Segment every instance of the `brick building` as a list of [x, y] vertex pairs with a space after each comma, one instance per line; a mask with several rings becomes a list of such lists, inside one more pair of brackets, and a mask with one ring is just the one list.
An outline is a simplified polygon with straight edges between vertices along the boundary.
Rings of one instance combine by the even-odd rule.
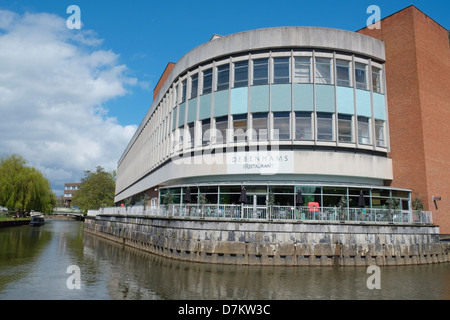
[[440, 226], [440, 234], [450, 234], [450, 104], [450, 56], [449, 31], [414, 6], [410, 6], [381, 20], [381, 29], [364, 28], [356, 32], [377, 38], [385, 43], [386, 60], [385, 64], [390, 142], [391, 146], [389, 156], [392, 160], [394, 178], [389, 185], [393, 187], [412, 189], [412, 199], [419, 198], [424, 203], [425, 209], [433, 212], [433, 221]]
[[82, 184], [83, 183], [65, 183], [64, 194], [64, 203], [67, 208], [70, 208], [74, 193], [76, 193], [79, 189]]

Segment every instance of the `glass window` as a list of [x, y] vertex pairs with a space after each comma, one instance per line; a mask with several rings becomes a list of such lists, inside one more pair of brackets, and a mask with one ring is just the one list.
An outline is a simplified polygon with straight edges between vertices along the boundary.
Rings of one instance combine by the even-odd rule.
[[311, 83], [311, 58], [309, 57], [295, 57], [294, 78], [294, 82], [299, 83]]
[[277, 58], [274, 58], [274, 83], [289, 83], [290, 81], [290, 71], [289, 73], [290, 67], [290, 58], [288, 57], [281, 57]]
[[333, 137], [333, 114], [331, 113], [317, 113], [317, 139], [320, 140], [326, 141], [330, 141], [334, 140]]
[[366, 65], [361, 63], [355, 63], [355, 74], [356, 88], [358, 89], [362, 89], [367, 90], [367, 86]]
[[252, 140], [255, 141], [264, 141], [268, 139], [268, 113], [256, 113], [252, 114], [253, 119], [252, 122]]
[[253, 85], [257, 85], [268, 84], [268, 59], [266, 58], [264, 59], [257, 59], [253, 60]]
[[202, 94], [204, 94], [211, 93], [212, 89], [212, 69], [208, 69], [204, 71], [203, 72], [203, 89]]
[[188, 139], [187, 147], [189, 148], [193, 148], [194, 146], [195, 131], [195, 127], [194, 123], [190, 123], [189, 125], [188, 123], [188, 131], [189, 135], [187, 141]]
[[190, 98], [194, 98], [197, 97], [198, 91], [198, 74], [194, 74], [196, 75], [191, 76], [191, 91]]
[[290, 113], [288, 112], [280, 112], [278, 113], [274, 113], [274, 118], [273, 123], [274, 121], [273, 132], [273, 139], [276, 140], [290, 140]]
[[375, 128], [376, 140], [377, 146], [381, 147], [385, 147], [385, 136], [384, 131], [385, 133], [384, 125], [384, 121], [380, 120], [375, 120]]
[[316, 58], [316, 62], [315, 79], [316, 83], [323, 84], [332, 84], [332, 59], [330, 58]]
[[342, 114], [338, 115], [338, 130], [339, 138], [338, 138], [340, 142], [352, 142], [353, 140], [353, 135], [352, 116], [350, 115], [340, 115]]
[[372, 81], [373, 91], [376, 92], [381, 93], [381, 69], [376, 67], [372, 67]]
[[217, 91], [224, 90], [229, 88], [229, 65], [227, 64], [225, 65], [219, 66], [217, 69]]
[[350, 61], [336, 59], [336, 71], [337, 85], [342, 86], [351, 86], [350, 73]]
[[226, 142], [226, 131], [228, 128], [228, 118], [229, 117], [225, 116], [216, 119], [215, 128], [215, 143], [220, 144], [225, 144]]
[[184, 80], [183, 80], [181, 84], [182, 88], [181, 103], [185, 102], [186, 100], [187, 87], [187, 83], [186, 79]]
[[238, 62], [234, 63], [234, 87], [241, 87], [248, 86], [248, 61], [240, 61], [242, 62]]
[[296, 119], [295, 130], [295, 139], [298, 140], [311, 140], [313, 139], [312, 132], [312, 113], [308, 112], [296, 112], [295, 115]]
[[209, 145], [211, 140], [211, 136], [210, 131], [211, 133], [210, 126], [210, 120], [208, 119], [206, 119], [202, 121], [202, 146]]
[[358, 142], [361, 144], [371, 144], [370, 133], [369, 118], [361, 116], [358, 116]]
[[237, 115], [233, 116], [233, 132], [234, 142], [244, 142], [246, 141], [247, 121], [247, 117], [246, 113], [241, 115]]

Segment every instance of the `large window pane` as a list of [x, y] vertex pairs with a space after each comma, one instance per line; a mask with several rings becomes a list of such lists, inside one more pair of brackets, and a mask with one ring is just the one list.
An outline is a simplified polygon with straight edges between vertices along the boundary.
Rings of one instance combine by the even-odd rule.
[[212, 69], [208, 69], [203, 72], [203, 89], [202, 94], [211, 93], [212, 89]]
[[319, 140], [326, 141], [330, 141], [334, 140], [333, 137], [333, 114], [331, 113], [317, 113], [317, 139]]
[[316, 64], [315, 79], [316, 83], [325, 84], [331, 84], [332, 82], [332, 59], [330, 58], [316, 58]]
[[198, 91], [198, 74], [194, 74], [196, 75], [191, 76], [191, 91], [190, 98], [194, 98], [197, 97]]
[[209, 145], [211, 140], [210, 119], [206, 119], [202, 121], [202, 145]]
[[245, 114], [243, 115], [235, 115], [233, 118], [233, 132], [234, 142], [244, 142], [246, 141], [247, 127], [247, 115]]
[[337, 85], [342, 86], [351, 86], [350, 75], [350, 61], [336, 59], [336, 71]]
[[299, 83], [311, 83], [311, 58], [309, 57], [295, 57], [294, 78], [294, 82]]
[[352, 142], [353, 140], [353, 131], [352, 120], [352, 116], [348, 115], [339, 115], [338, 118], [338, 130], [339, 138], [338, 138], [340, 142]]
[[268, 59], [257, 59], [253, 60], [253, 85], [257, 85], [268, 84]]
[[188, 139], [187, 142], [188, 142], [187, 145], [188, 148], [193, 148], [194, 146], [195, 132], [195, 128], [194, 123], [190, 123], [189, 125], [188, 123], [188, 130], [189, 136], [186, 138]]
[[355, 74], [356, 88], [361, 89], [367, 90], [367, 65], [360, 63], [355, 63]]
[[288, 57], [280, 57], [278, 58], [274, 58], [274, 83], [289, 83], [290, 81], [290, 71], [289, 73], [290, 58]]
[[229, 117], [225, 116], [216, 119], [215, 130], [215, 143], [218, 144], [225, 144], [226, 142], [226, 131], [228, 127], [228, 118]]
[[252, 115], [253, 119], [252, 124], [252, 140], [255, 141], [263, 141], [268, 139], [268, 114], [266, 113], [256, 113]]
[[372, 81], [373, 91], [376, 92], [381, 93], [381, 69], [376, 67], [372, 67]]
[[361, 144], [371, 144], [370, 133], [369, 118], [361, 116], [358, 116], [358, 142]]
[[384, 121], [380, 120], [375, 120], [375, 124], [376, 140], [377, 146], [381, 147], [385, 147], [386, 146], [385, 141], [385, 134]]
[[290, 113], [288, 112], [282, 112], [278, 113], [274, 113], [274, 119], [273, 136], [274, 140], [290, 140]]
[[313, 139], [312, 132], [312, 113], [310, 112], [296, 112], [295, 115], [295, 122], [296, 120], [295, 129], [295, 139], [298, 140], [311, 140]]
[[181, 86], [181, 103], [185, 102], [186, 100], [187, 87], [187, 83], [186, 79], [182, 81]]
[[229, 65], [227, 64], [228, 65], [223, 65], [218, 67], [217, 70], [217, 91], [224, 90], [229, 88]]
[[248, 86], [248, 61], [241, 61], [243, 62], [238, 62], [234, 63], [234, 87], [241, 87]]

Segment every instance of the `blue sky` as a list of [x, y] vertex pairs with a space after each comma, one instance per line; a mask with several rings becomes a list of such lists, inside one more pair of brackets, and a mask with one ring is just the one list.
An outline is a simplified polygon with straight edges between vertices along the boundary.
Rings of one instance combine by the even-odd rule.
[[[380, 7], [382, 18], [413, 4], [444, 27], [450, 29], [450, 2], [433, 0], [421, 1], [380, 1], [372, 0], [332, 1], [328, 0], [316, 1], [286, 0], [270, 1], [148, 1], [142, 0], [122, 1], [100, 0], [31, 0], [9, 1], [0, 0], [0, 136], [0, 154], [20, 153], [49, 178], [56, 193], [61, 194], [63, 182], [78, 182], [83, 176], [83, 170], [93, 170], [98, 164], [108, 170], [116, 169], [118, 160], [126, 145], [152, 103], [153, 90], [168, 62], [175, 62], [190, 50], [210, 39], [213, 34], [226, 35], [251, 29], [282, 26], [321, 26], [355, 31], [364, 27], [370, 15], [366, 10], [371, 4]], [[66, 11], [69, 5], [80, 6], [82, 26], [80, 30], [68, 30], [64, 22], [71, 16]]]

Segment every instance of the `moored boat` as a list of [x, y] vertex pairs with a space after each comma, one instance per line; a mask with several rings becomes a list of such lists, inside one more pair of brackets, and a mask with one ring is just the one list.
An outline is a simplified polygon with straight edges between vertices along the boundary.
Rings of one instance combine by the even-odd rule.
[[45, 221], [43, 216], [41, 215], [34, 215], [36, 216], [32, 216], [29, 225], [32, 226], [41, 226], [45, 224]]

